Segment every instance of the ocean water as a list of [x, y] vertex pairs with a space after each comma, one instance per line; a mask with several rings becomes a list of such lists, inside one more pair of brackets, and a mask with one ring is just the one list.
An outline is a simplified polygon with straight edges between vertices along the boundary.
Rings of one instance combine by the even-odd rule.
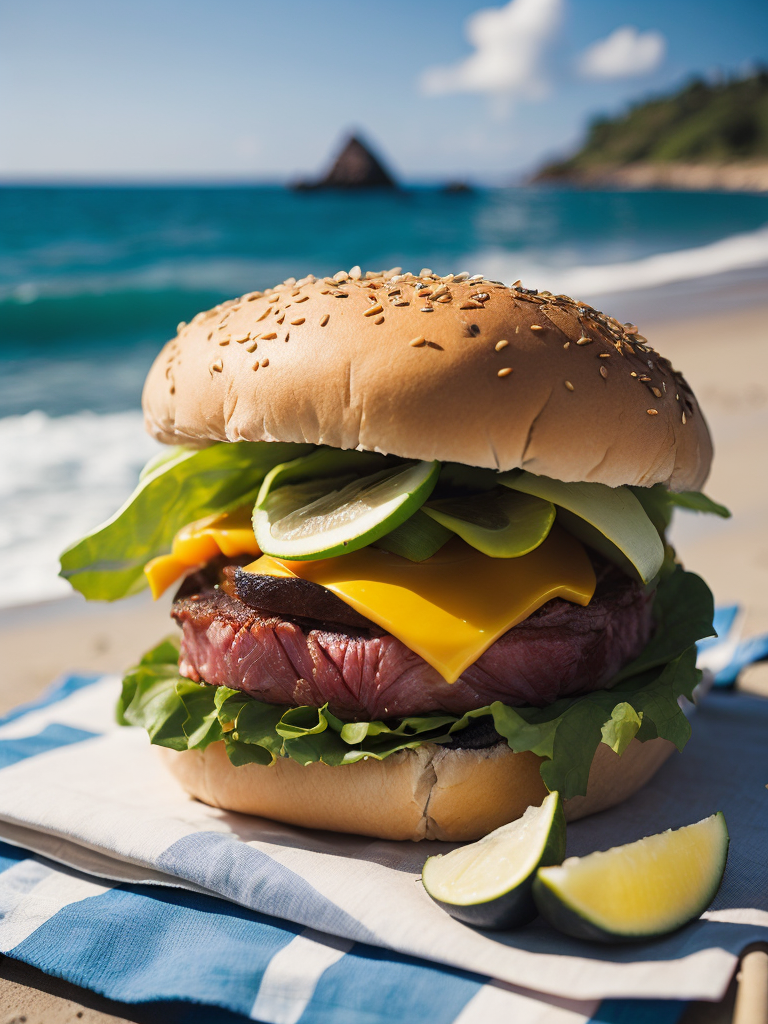
[[762, 274], [768, 269], [768, 197], [748, 194], [664, 193], [588, 193], [562, 190], [511, 189], [452, 194], [428, 188], [367, 195], [293, 193], [277, 187], [47, 188], [0, 188], [0, 606], [64, 596], [69, 589], [56, 575], [58, 550], [110, 514], [131, 490], [141, 466], [157, 447], [141, 430], [140, 388], [153, 357], [181, 321], [227, 297], [268, 286], [289, 276], [325, 275], [358, 263], [365, 269], [429, 267], [439, 273], [467, 271], [601, 301], [620, 319], [629, 319], [628, 293], [723, 275]]

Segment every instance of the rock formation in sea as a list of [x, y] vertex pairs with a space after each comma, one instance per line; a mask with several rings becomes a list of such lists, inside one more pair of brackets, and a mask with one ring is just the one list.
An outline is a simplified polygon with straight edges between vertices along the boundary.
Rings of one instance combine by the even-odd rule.
[[397, 183], [382, 162], [358, 136], [352, 134], [346, 140], [329, 171], [319, 179], [299, 181], [293, 187], [299, 190], [324, 189], [341, 189], [398, 188]]

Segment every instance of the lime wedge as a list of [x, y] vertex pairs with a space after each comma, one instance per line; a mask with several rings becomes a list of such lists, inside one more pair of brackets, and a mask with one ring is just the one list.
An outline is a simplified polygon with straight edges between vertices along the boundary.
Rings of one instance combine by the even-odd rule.
[[555, 519], [555, 509], [552, 503], [537, 497], [503, 488], [466, 497], [450, 498], [431, 502], [423, 507], [423, 512], [445, 527], [459, 535], [464, 541], [489, 556], [503, 558], [518, 557], [528, 553], [540, 545], [547, 536]]
[[570, 512], [571, 516], [564, 516], [562, 524], [579, 539], [601, 551], [605, 556], [625, 567], [629, 562], [645, 584], [658, 574], [664, 559], [664, 549], [659, 534], [638, 500], [628, 487], [612, 488], [600, 483], [578, 482], [568, 483], [523, 471], [513, 471], [502, 475], [497, 479], [503, 486], [544, 499]]
[[483, 928], [504, 929], [522, 926], [537, 916], [531, 890], [537, 869], [542, 866], [560, 863], [565, 855], [566, 828], [564, 814], [558, 792], [551, 792], [539, 807], [531, 806], [520, 819], [500, 827], [482, 839], [446, 854], [430, 857], [423, 866], [422, 879], [426, 892], [450, 915], [468, 924]]
[[437, 461], [404, 464], [349, 481], [348, 476], [317, 479], [275, 487], [259, 498], [254, 509], [253, 524], [257, 542], [263, 553], [289, 560], [302, 560], [326, 558], [351, 552], [368, 545], [393, 530], [410, 517], [430, 495], [437, 481], [440, 465]]
[[712, 901], [721, 883], [726, 863], [729, 841], [727, 827], [722, 813], [717, 813], [695, 824], [642, 839], [636, 842], [579, 858], [570, 858], [558, 867], [546, 867], [539, 870], [532, 890], [541, 915], [555, 927], [574, 937], [606, 942], [639, 940], [668, 933], [699, 917]]

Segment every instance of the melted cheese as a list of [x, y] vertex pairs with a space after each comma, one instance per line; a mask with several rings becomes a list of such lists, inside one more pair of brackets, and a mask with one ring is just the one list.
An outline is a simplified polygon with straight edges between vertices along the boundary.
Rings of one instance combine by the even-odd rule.
[[448, 682], [452, 682], [504, 633], [555, 596], [587, 606], [596, 586], [595, 573], [584, 549], [576, 539], [555, 525], [546, 540], [535, 550], [518, 558], [491, 558], [456, 537], [425, 562], [415, 563], [371, 546], [336, 558], [313, 561], [285, 561], [265, 555], [246, 567], [245, 571], [273, 576], [300, 577], [322, 585], [366, 617], [392, 634], [436, 669]]
[[259, 555], [260, 551], [252, 529], [250, 507], [245, 507], [229, 513], [215, 514], [187, 525], [179, 531], [173, 541], [171, 554], [159, 556], [148, 562], [144, 569], [153, 596], [156, 600], [172, 583], [190, 569], [203, 564], [221, 554], [231, 558], [242, 554]]

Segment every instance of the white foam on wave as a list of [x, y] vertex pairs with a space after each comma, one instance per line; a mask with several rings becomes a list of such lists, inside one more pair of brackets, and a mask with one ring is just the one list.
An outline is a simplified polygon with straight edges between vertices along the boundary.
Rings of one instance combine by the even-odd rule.
[[603, 265], [585, 265], [573, 267], [547, 267], [507, 253], [487, 253], [473, 257], [470, 262], [490, 279], [508, 282], [521, 278], [526, 286], [544, 288], [556, 293], [564, 293], [585, 298], [619, 292], [628, 292], [703, 278], [724, 273], [768, 266], [768, 225], [754, 231], [733, 235], [702, 246], [657, 254], [633, 260]]
[[72, 588], [58, 576], [58, 556], [66, 546], [110, 516], [120, 506], [136, 484], [141, 467], [160, 447], [144, 433], [141, 412], [133, 411], [104, 415], [86, 412], [54, 418], [35, 410], [25, 415], [0, 419], [0, 608], [69, 595]]

